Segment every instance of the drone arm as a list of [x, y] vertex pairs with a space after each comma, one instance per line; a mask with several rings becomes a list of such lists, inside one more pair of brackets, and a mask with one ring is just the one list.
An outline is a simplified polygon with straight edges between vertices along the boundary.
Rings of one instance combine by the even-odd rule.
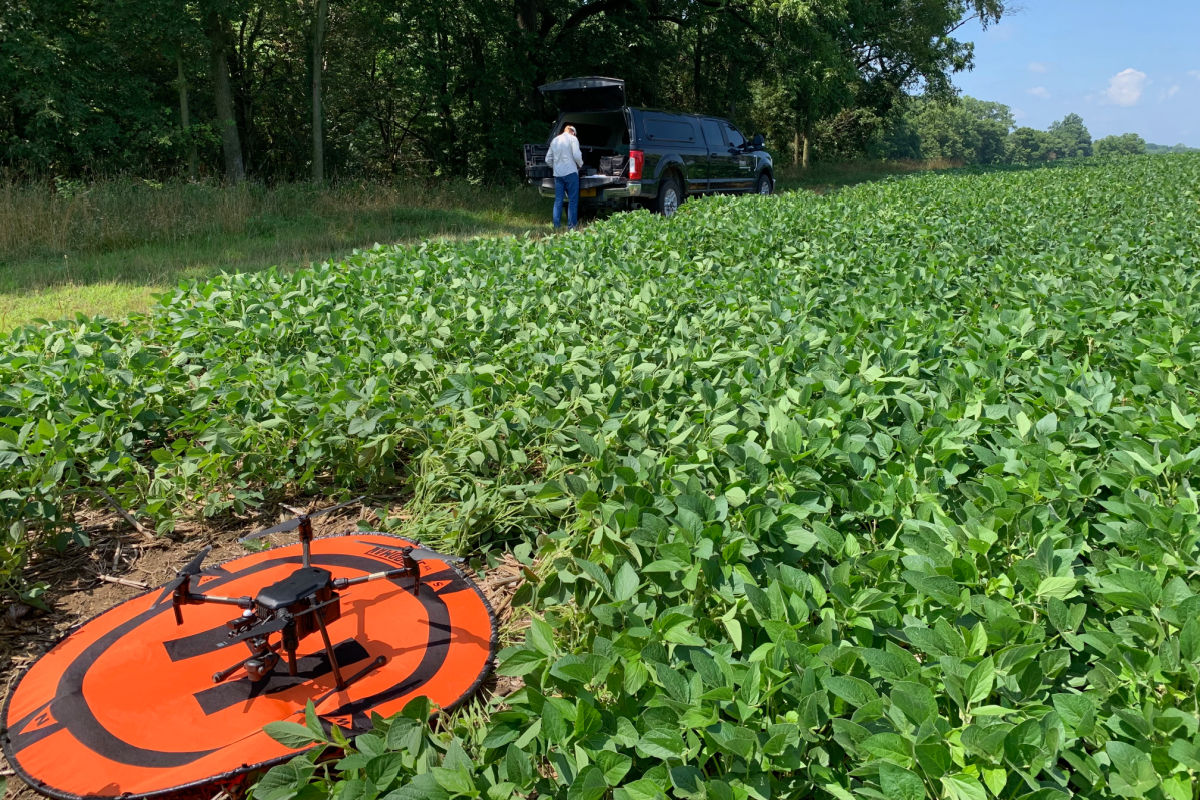
[[399, 568], [377, 572], [353, 578], [337, 578], [332, 581], [333, 588], [337, 590], [375, 580], [399, 577], [415, 573], [419, 576], [419, 570], [415, 571], [407, 566]]
[[237, 597], [237, 598], [197, 593], [187, 593], [187, 599], [183, 604], [196, 604], [209, 603], [231, 605], [235, 605], [245, 609], [252, 609], [254, 606], [253, 599], [248, 596]]
[[190, 591], [190, 575], [189, 580], [185, 580], [173, 593], [172, 604], [177, 625], [183, 625], [182, 605], [188, 605], [210, 603], [230, 605], [235, 605], [245, 609], [253, 609], [253, 600], [248, 596], [233, 598], [215, 595], [208, 595]]

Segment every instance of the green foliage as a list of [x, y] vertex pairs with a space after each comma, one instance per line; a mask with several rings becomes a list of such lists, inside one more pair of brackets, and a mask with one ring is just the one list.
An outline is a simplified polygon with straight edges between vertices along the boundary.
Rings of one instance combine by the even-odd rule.
[[1077, 114], [1071, 113], [1062, 119], [1051, 124], [1048, 130], [1055, 153], [1060, 158], [1088, 156], [1092, 155], [1092, 142], [1090, 134], [1085, 126], [1081, 117]]
[[1003, 104], [982, 101], [966, 96], [951, 102], [942, 102], [926, 99], [916, 99], [906, 117], [921, 142], [920, 157], [926, 159], [943, 159], [972, 164], [995, 164], [1005, 160], [1005, 142], [1014, 123], [1010, 109]]
[[[1200, 447], [1200, 205], [1200, 158], [1134, 158], [969, 176], [921, 175], [817, 195], [702, 199], [667, 221], [641, 212], [611, 218], [582, 235], [380, 249], [307, 272], [237, 276], [178, 289], [149, 318], [121, 324], [84, 321], [18, 332], [0, 363], [0, 504], [31, 531], [54, 516], [64, 487], [102, 485], [125, 505], [169, 523], [176, 508], [225, 509], [292, 486], [405, 486], [411, 493], [409, 528], [464, 548], [520, 538], [535, 545], [545, 575], [520, 594], [533, 617], [527, 638], [500, 653], [498, 672], [523, 678], [524, 687], [488, 707], [468, 708], [431, 730], [421, 705], [356, 737], [340, 762], [320, 762], [317, 750], [267, 774], [254, 796], [733, 798], [1189, 798], [1199, 774], [1200, 511], [1195, 483]], [[302, 745], [318, 731], [297, 721], [273, 731]]]
[[1016, 164], [1031, 164], [1048, 160], [1054, 148], [1053, 139], [1047, 131], [1041, 131], [1025, 126], [1016, 129], [1010, 134], [1006, 143], [1006, 155], [1009, 162]]
[[[1149, 146], [1134, 133], [1106, 137], [1093, 144], [1081, 117], [1073, 113], [1051, 125], [1049, 131], [1039, 131], [1025, 126], [1013, 129], [1014, 120], [1009, 108], [1002, 104], [981, 101], [968, 96], [949, 100], [925, 96], [907, 99], [898, 112], [883, 118], [865, 119], [867, 130], [857, 136], [859, 151], [891, 159], [909, 159], [942, 160], [965, 165], [1013, 164], [1028, 165], [1064, 158], [1096, 155], [1133, 155], [1150, 152]], [[848, 131], [833, 131], [829, 138], [842, 142], [852, 141], [855, 137], [847, 136]]]
[[205, 125], [188, 132], [181, 131], [173, 102], [174, 60], [158, 50], [168, 33], [159, 25], [165, 15], [158, 13], [140, 14], [135, 5], [102, 0], [71, 2], [63, 0], [8, 0], [3, 6], [3, 23], [0, 27], [0, 165], [21, 172], [74, 176], [133, 169], [151, 172], [178, 161], [188, 136], [203, 140]]
[[[321, 112], [327, 175], [347, 177], [452, 176], [494, 181], [520, 175], [523, 142], [544, 140], [554, 110], [535, 90], [539, 84], [570, 75], [604, 74], [626, 78], [631, 103], [726, 115], [784, 147], [825, 117], [851, 107], [882, 115], [905, 92], [920, 83], [946, 95], [951, 75], [971, 64], [971, 45], [953, 36], [968, 15], [994, 23], [1004, 9], [997, 0], [879, 3], [656, 0], [652, 3], [567, 0], [454, 0], [432, 4], [423, 0], [360, 0], [332, 4], [323, 30]], [[72, 177], [123, 170], [156, 175], [182, 173], [195, 153], [201, 174], [235, 176], [238, 157], [250, 176], [269, 181], [307, 179], [312, 168], [311, 61], [317, 3], [273, 0], [200, 0], [188, 3], [157, 0], [7, 0], [0, 44], [0, 164], [21, 175]]]
[[1190, 147], [1181, 143], [1173, 145], [1165, 145], [1150, 143], [1146, 143], [1146, 152], [1153, 154], [1177, 153], [1194, 152], [1200, 152], [1200, 148]]
[[35, 320], [87, 315], [121, 316], [149, 309], [155, 297], [184, 279], [208, 278], [226, 272], [251, 272], [274, 266], [287, 270], [346, 255], [377, 242], [410, 242], [441, 236], [516, 235], [549, 229], [548, 206], [532, 186], [483, 186], [460, 180], [410, 181], [276, 184], [268, 187], [251, 181], [232, 187], [211, 182], [106, 180], [77, 184], [0, 184], [0, 253], [6, 253], [0, 269], [0, 331]]
[[1147, 152], [1147, 145], [1144, 139], [1133, 132], [1120, 135], [1112, 135], [1095, 141], [1094, 146], [1095, 154], [1100, 156], [1111, 155], [1117, 156], [1128, 155], [1139, 155]]

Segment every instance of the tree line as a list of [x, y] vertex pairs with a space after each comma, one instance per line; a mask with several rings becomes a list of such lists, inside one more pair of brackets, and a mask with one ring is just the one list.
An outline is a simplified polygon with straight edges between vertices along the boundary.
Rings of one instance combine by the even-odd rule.
[[610, 75], [625, 78], [631, 104], [718, 114], [768, 136], [776, 150], [798, 162], [848, 149], [863, 153], [870, 144], [865, 121], [891, 119], [910, 93], [948, 99], [953, 74], [971, 66], [972, 46], [954, 35], [971, 18], [994, 24], [1006, 10], [1000, 0], [448, 0], [436, 3], [423, 0], [0, 0], [0, 167], [11, 176], [85, 177], [100, 174], [223, 176], [227, 181], [325, 179], [330, 176], [379, 177], [407, 173], [490, 179], [520, 175], [523, 142], [543, 140], [554, 111], [536, 91], [539, 84], [574, 75]]
[[1148, 152], [1150, 146], [1135, 133], [1108, 136], [1094, 141], [1079, 114], [1071, 113], [1042, 130], [1016, 125], [1011, 109], [1004, 104], [980, 100], [967, 96], [948, 101], [926, 97], [905, 98], [890, 117], [873, 121], [864, 150], [878, 158], [940, 160], [966, 164], [1029, 164], [1072, 157], [1130, 155]]

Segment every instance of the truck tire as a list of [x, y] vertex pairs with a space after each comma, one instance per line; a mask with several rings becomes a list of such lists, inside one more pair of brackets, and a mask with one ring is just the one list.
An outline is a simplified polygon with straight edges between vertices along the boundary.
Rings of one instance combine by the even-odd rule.
[[679, 180], [673, 173], [661, 179], [656, 206], [657, 211], [663, 216], [668, 218], [674, 215], [683, 201], [682, 189]]
[[756, 184], [755, 191], [757, 194], [764, 195], [768, 195], [772, 194], [773, 188], [773, 183], [769, 175], [764, 172], [759, 177]]

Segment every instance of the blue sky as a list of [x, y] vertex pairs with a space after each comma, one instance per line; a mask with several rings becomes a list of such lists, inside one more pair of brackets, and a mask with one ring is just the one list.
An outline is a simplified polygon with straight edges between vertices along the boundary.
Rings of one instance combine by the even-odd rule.
[[1200, 148], [1200, 2], [1194, 0], [1136, 3], [1111, 1], [1031, 0], [984, 31], [977, 23], [969, 23], [955, 34], [956, 39], [975, 42], [975, 70], [954, 75], [954, 83], [965, 95], [1010, 106], [1019, 125], [1043, 130], [1070, 113], [1079, 113], [1094, 139], [1133, 131], [1152, 143], [1170, 145], [1181, 143]]

